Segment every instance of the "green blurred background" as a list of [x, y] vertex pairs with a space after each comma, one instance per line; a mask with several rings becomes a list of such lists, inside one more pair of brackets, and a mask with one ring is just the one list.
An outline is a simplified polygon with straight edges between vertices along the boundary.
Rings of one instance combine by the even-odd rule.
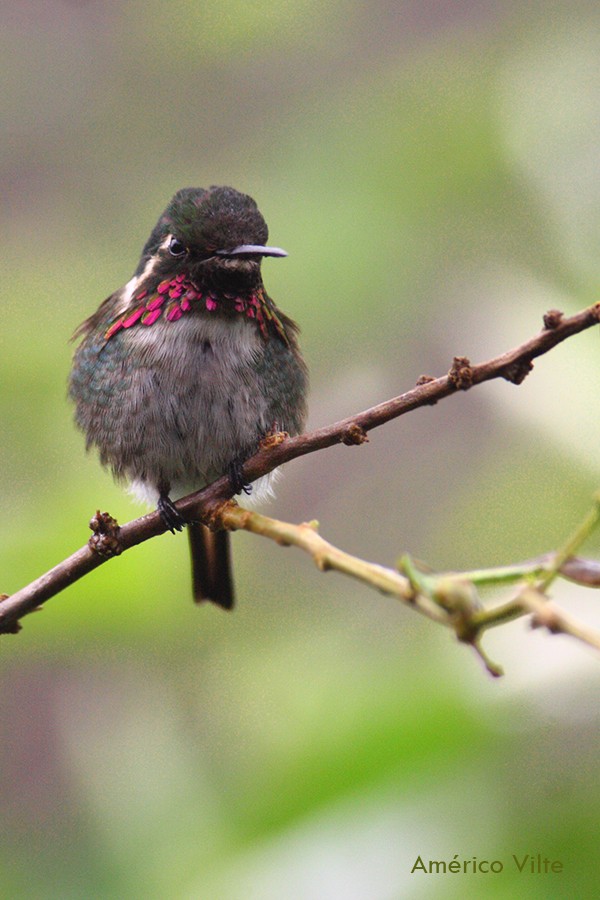
[[[85, 452], [64, 393], [74, 327], [131, 274], [146, 236], [172, 193], [181, 186], [227, 183], [255, 196], [269, 224], [271, 241], [289, 250], [289, 259], [263, 265], [269, 293], [300, 324], [312, 378], [310, 426], [321, 426], [408, 389], [421, 373], [443, 374], [456, 353], [481, 361], [536, 333], [547, 308], [575, 311], [599, 299], [600, 215], [600, 14], [596, 2], [277, 0], [204, 2], [22, 0], [1, 5], [2, 327], [0, 333], [1, 498], [0, 591], [13, 592], [86, 542], [88, 517], [100, 506], [125, 522], [141, 512]], [[239, 603], [233, 615], [191, 604], [186, 540], [165, 535], [106, 565], [25, 620], [21, 635], [0, 640], [0, 896], [8, 898], [166, 898], [244, 900], [385, 900], [408, 898], [594, 896], [598, 881], [598, 659], [582, 647], [514, 623], [486, 637], [487, 651], [507, 670], [504, 680], [490, 680], [468, 649], [408, 610], [336, 575], [320, 575], [301, 554], [240, 533], [234, 537]], [[288, 465], [269, 513], [293, 521], [318, 518], [325, 538], [367, 558], [391, 565], [404, 550], [440, 569], [512, 562], [554, 548], [584, 513], [600, 480], [598, 449], [600, 340], [596, 332], [577, 336], [541, 360], [523, 387], [492, 383], [374, 431], [367, 446], [329, 450]], [[415, 859], [453, 859], [503, 860], [502, 875], [411, 875]], [[597, 596], [561, 584], [554, 596], [570, 612], [600, 626]], [[561, 875], [518, 874], [510, 856], [538, 853], [565, 864]]]

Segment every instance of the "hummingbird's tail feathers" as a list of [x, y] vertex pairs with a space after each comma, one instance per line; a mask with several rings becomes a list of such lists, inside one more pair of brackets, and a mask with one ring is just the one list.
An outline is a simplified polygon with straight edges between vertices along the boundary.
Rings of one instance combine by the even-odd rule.
[[226, 609], [231, 609], [234, 604], [234, 590], [232, 572], [230, 546], [230, 536], [228, 531], [212, 531], [200, 523], [191, 523], [187, 528], [191, 553], [193, 594], [195, 603], [210, 601]]

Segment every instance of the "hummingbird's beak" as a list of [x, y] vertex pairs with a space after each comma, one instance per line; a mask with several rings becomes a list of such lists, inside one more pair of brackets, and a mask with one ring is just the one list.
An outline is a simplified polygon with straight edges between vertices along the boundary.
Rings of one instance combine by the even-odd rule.
[[225, 257], [232, 257], [246, 255], [255, 255], [277, 257], [284, 257], [288, 255], [286, 251], [280, 248], [261, 245], [243, 244], [228, 250], [217, 250], [213, 255]]

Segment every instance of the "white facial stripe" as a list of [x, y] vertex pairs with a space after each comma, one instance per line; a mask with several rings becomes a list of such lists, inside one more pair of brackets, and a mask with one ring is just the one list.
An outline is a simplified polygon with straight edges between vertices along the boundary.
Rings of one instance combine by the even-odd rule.
[[125, 286], [123, 290], [122, 299], [123, 304], [127, 305], [131, 299], [135, 291], [139, 281], [139, 276], [133, 276], [130, 280]]
[[135, 275], [127, 282], [122, 291], [117, 312], [117, 316], [126, 311], [136, 291], [153, 272], [159, 260], [157, 255], [150, 257], [146, 263], [144, 269], [140, 275]]
[[142, 285], [147, 278], [152, 274], [159, 261], [158, 254], [156, 254], [148, 259], [144, 268], [138, 280], [138, 284]]

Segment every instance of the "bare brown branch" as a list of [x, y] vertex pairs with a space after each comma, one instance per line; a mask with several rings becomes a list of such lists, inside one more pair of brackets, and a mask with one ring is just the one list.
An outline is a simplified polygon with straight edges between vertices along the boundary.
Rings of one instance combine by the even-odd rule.
[[[600, 320], [600, 304], [596, 304], [570, 317], [554, 310], [546, 314], [542, 331], [519, 346], [485, 362], [473, 364], [465, 357], [455, 357], [448, 375], [436, 378], [421, 376], [414, 388], [396, 397], [328, 426], [279, 442], [266, 442], [244, 466], [244, 481], [251, 482], [292, 459], [336, 445], [359, 445], [367, 441], [370, 430], [417, 408], [434, 404], [454, 393], [496, 378], [502, 378], [519, 385], [532, 367], [532, 361], [568, 338], [596, 325]], [[20, 618], [36, 609], [47, 600], [103, 563], [117, 552], [122, 552], [165, 531], [165, 527], [158, 513], [150, 513], [119, 528], [116, 523], [108, 529], [105, 519], [101, 519], [91, 543], [76, 552], [30, 584], [6, 598], [0, 597], [0, 633], [15, 633]], [[184, 516], [219, 526], [223, 502], [232, 496], [229, 478], [223, 477], [204, 489], [178, 502], [177, 507]]]

